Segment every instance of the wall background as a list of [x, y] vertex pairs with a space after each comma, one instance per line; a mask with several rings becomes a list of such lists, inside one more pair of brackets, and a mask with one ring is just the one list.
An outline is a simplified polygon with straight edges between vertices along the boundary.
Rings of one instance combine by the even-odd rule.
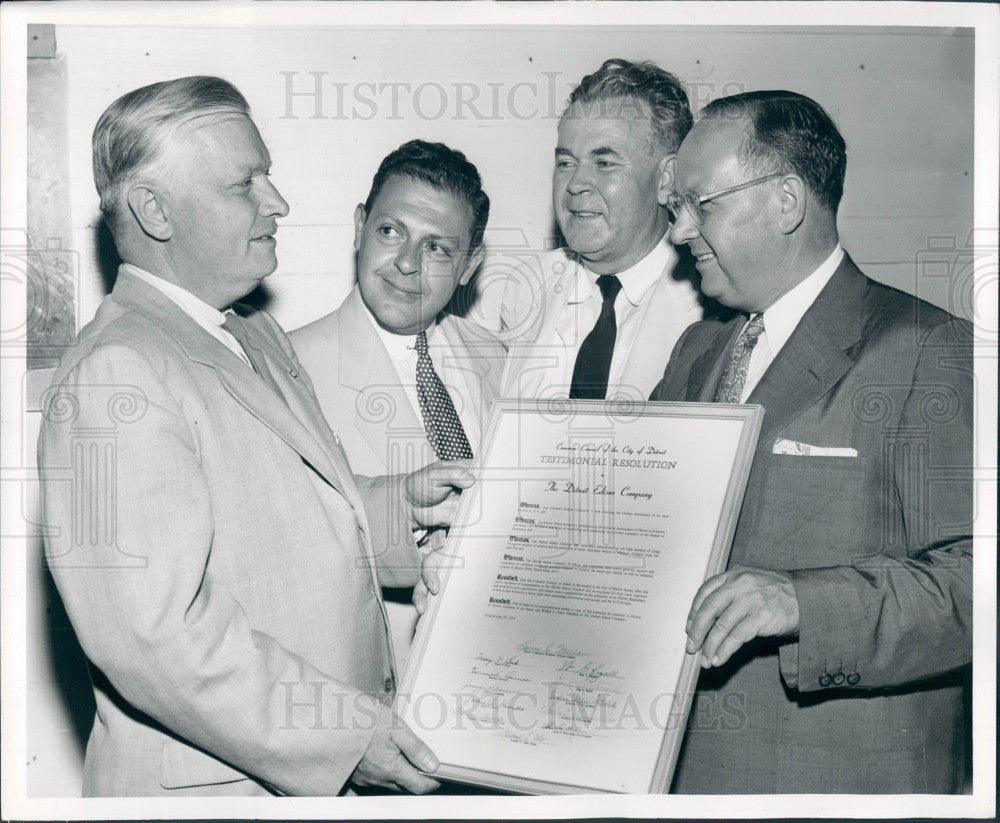
[[963, 245], [972, 227], [973, 39], [970, 30], [911, 29], [761, 30], [706, 28], [648, 28], [336, 29], [285, 30], [57, 27], [57, 51], [66, 60], [73, 246], [80, 254], [79, 322], [88, 321], [104, 293], [96, 244], [99, 215], [90, 169], [90, 132], [103, 109], [122, 93], [145, 84], [187, 74], [218, 74], [230, 80], [246, 95], [274, 161], [272, 177], [292, 208], [279, 231], [279, 268], [269, 282], [272, 312], [287, 329], [296, 327], [335, 308], [353, 284], [353, 209], [366, 195], [378, 163], [385, 154], [412, 137], [443, 141], [465, 152], [480, 169], [493, 203], [489, 238], [494, 247], [547, 249], [553, 234], [549, 189], [557, 120], [571, 87], [608, 57], [651, 58], [689, 84], [696, 109], [718, 96], [745, 90], [786, 87], [814, 97], [829, 110], [844, 134], [849, 148], [848, 174], [840, 221], [845, 246], [868, 274], [942, 305], [949, 303], [949, 282], [918, 276], [913, 263], [932, 237], [948, 237]]
[[[268, 280], [269, 308], [286, 328], [295, 328], [335, 308], [353, 285], [352, 214], [383, 155], [411, 137], [440, 140], [464, 151], [480, 170], [493, 203], [489, 266], [511, 266], [523, 255], [552, 246], [554, 231], [548, 192], [557, 120], [571, 86], [609, 57], [654, 60], [688, 83], [695, 110], [719, 95], [765, 88], [788, 88], [814, 97], [830, 111], [849, 143], [848, 177], [839, 221], [844, 245], [866, 273], [967, 317], [973, 316], [971, 274], [955, 265], [973, 228], [973, 35], [970, 29], [645, 27], [335, 28], [210, 28], [55, 26], [55, 51], [64, 81], [39, 90], [63, 114], [43, 120], [66, 156], [56, 158], [27, 184], [36, 191], [53, 167], [68, 168], [68, 194], [49, 205], [64, 212], [46, 225], [69, 226], [69, 237], [52, 238], [76, 254], [72, 275], [77, 329], [90, 319], [107, 290], [117, 261], [100, 219], [90, 168], [90, 132], [103, 109], [122, 93], [148, 83], [189, 74], [218, 74], [232, 81], [246, 95], [274, 161], [272, 178], [292, 208], [278, 233], [279, 270]], [[83, 745], [93, 711], [81, 653], [40, 563], [31, 559], [28, 568], [28, 796], [78, 796]], [[32, 454], [39, 420], [29, 388], [23, 452]], [[38, 495], [30, 488], [22, 505], [32, 523]], [[41, 555], [37, 535], [30, 552]]]

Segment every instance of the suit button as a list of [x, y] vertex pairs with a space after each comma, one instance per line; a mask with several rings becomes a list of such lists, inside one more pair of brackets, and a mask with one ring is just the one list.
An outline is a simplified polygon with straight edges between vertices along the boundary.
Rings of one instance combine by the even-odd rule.
[[390, 676], [385, 678], [384, 685], [384, 691], [388, 693], [393, 690], [393, 678]]
[[818, 678], [820, 686], [825, 687], [829, 686], [832, 681], [831, 675], [825, 673]]
[[290, 368], [289, 373], [292, 378], [297, 378], [298, 376], [298, 371], [294, 368]]
[[852, 686], [857, 684], [860, 680], [860, 675], [857, 673], [853, 673], [847, 676], [847, 683]]
[[838, 686], [844, 683], [845, 677], [842, 672], [837, 672], [832, 678], [833, 685]]

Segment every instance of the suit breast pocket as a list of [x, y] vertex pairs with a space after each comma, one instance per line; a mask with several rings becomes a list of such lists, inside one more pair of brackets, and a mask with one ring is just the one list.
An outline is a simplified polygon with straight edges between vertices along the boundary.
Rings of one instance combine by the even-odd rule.
[[787, 569], [819, 567], [848, 563], [852, 552], [863, 544], [865, 528], [872, 500], [863, 458], [789, 455], [772, 455], [759, 502], [757, 524], [751, 539], [752, 547], [745, 562], [766, 567]]

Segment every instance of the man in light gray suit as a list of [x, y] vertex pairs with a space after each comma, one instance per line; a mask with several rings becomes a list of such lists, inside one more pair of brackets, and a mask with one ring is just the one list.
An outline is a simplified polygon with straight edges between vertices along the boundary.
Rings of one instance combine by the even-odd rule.
[[[505, 352], [496, 338], [475, 324], [444, 310], [459, 286], [468, 282], [483, 257], [483, 233], [488, 220], [489, 201], [476, 168], [464, 155], [442, 144], [411, 140], [382, 159], [367, 198], [355, 211], [357, 284], [338, 309], [290, 334], [296, 353], [311, 376], [323, 412], [356, 470], [370, 475], [412, 471], [445, 456], [470, 456], [477, 447], [491, 402], [498, 394]], [[413, 636], [416, 617], [409, 589], [388, 594], [386, 599], [398, 665], [402, 667]], [[468, 451], [451, 453], [456, 432], [439, 436], [437, 428], [442, 421], [442, 404], [452, 406]], [[429, 397], [423, 375], [438, 375], [443, 393], [438, 400]], [[428, 542], [428, 549], [440, 543], [440, 531]]]
[[461, 465], [438, 466], [407, 477], [357, 478], [323, 417], [309, 380], [281, 329], [268, 315], [236, 304], [276, 268], [276, 223], [289, 209], [269, 179], [270, 158], [239, 91], [219, 78], [191, 77], [143, 87], [120, 98], [102, 115], [94, 134], [94, 169], [101, 205], [123, 262], [115, 287], [62, 361], [48, 395], [39, 445], [40, 470], [71, 469], [73, 480], [46, 479], [42, 487], [48, 563], [91, 668], [97, 711], [86, 754], [83, 792], [89, 796], [337, 794], [349, 783], [426, 792], [438, 784], [417, 771], [437, 768], [433, 755], [390, 710], [396, 677], [380, 586], [413, 584], [419, 567], [412, 530], [447, 523], [457, 490], [471, 481]]
[[964, 752], [962, 676], [971, 658], [972, 552], [972, 338], [969, 323], [864, 276], [839, 244], [836, 217], [846, 174], [845, 140], [817, 102], [790, 91], [760, 91], [712, 101], [677, 156], [678, 191], [667, 200], [674, 215], [673, 238], [696, 254], [705, 292], [741, 313], [728, 322], [695, 323], [681, 338], [651, 400], [761, 404], [765, 413], [726, 573], [708, 579], [695, 596], [688, 623], [688, 652], [700, 652], [703, 668], [672, 788], [692, 793], [908, 793], [957, 792], [962, 785]]
[[581, 80], [559, 122], [552, 186], [553, 208], [567, 247], [540, 255], [536, 265], [524, 266], [516, 273], [495, 277], [487, 266], [481, 276], [479, 317], [485, 327], [496, 329], [510, 348], [501, 395], [520, 398], [645, 399], [661, 376], [661, 368], [681, 332], [704, 314], [691, 269], [685, 267], [667, 236], [669, 219], [664, 203], [673, 186], [675, 154], [692, 121], [686, 93], [677, 78], [652, 63], [612, 59]]

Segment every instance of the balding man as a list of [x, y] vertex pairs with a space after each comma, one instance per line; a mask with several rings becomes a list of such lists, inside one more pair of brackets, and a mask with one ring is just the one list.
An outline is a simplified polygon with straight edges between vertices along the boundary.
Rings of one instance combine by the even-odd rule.
[[684, 333], [651, 400], [762, 404], [766, 412], [726, 572], [707, 580], [696, 595], [688, 621], [688, 652], [700, 652], [704, 668], [675, 776], [674, 791], [701, 793], [921, 793], [958, 791], [963, 778], [962, 670], [971, 660], [972, 538], [972, 343], [969, 323], [864, 276], [839, 244], [836, 219], [846, 171], [845, 142], [827, 113], [813, 100], [790, 91], [760, 91], [713, 101], [680, 147], [675, 192], [666, 200], [674, 216], [673, 241], [688, 244], [696, 258], [705, 294], [740, 312], [731, 322], [699, 322]]

